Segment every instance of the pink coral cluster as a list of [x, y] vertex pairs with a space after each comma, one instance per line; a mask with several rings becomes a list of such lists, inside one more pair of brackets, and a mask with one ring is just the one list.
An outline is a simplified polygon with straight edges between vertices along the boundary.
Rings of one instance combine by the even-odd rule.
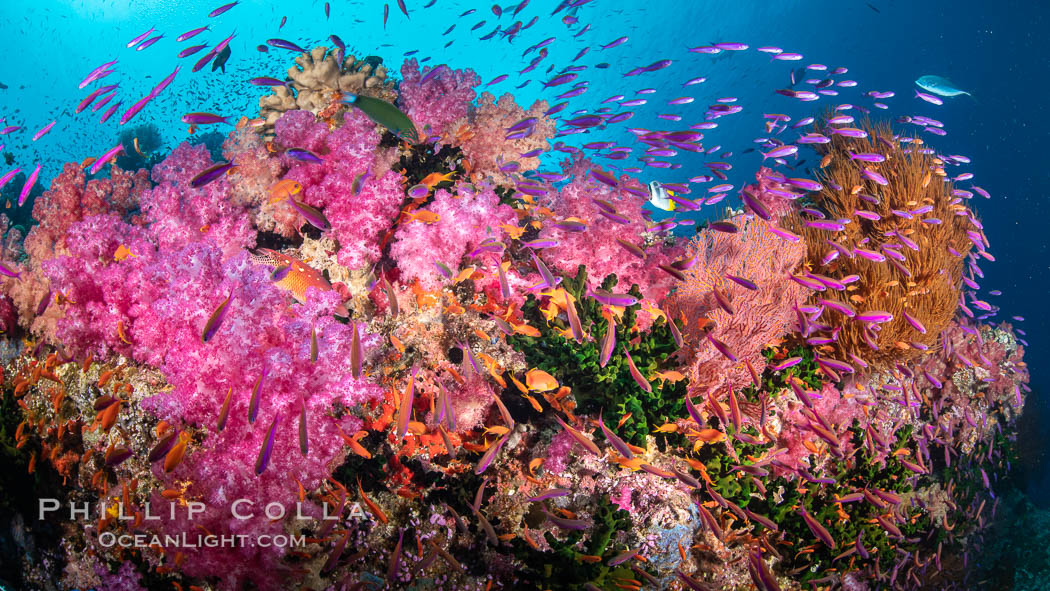
[[[654, 302], [661, 302], [670, 291], [675, 281], [673, 277], [658, 266], [668, 264], [684, 252], [681, 247], [664, 245], [667, 233], [656, 234], [649, 232], [643, 211], [646, 200], [622, 188], [628, 177], [621, 178], [621, 187], [614, 188], [594, 180], [590, 172], [593, 166], [586, 158], [564, 165], [564, 172], [571, 180], [556, 193], [550, 192], [549, 197], [539, 200], [554, 212], [557, 219], [545, 222], [540, 237], [557, 239], [559, 247], [544, 252], [546, 262], [559, 272], [575, 275], [579, 264], [586, 265], [590, 289], [599, 286], [608, 274], [617, 274], [619, 291], [627, 291], [633, 283], [638, 285], [644, 297]], [[580, 218], [588, 224], [585, 232], [576, 232], [558, 228], [555, 223], [570, 217]], [[646, 251], [644, 260], [633, 254], [617, 240], [628, 242]], [[625, 218], [628, 223], [620, 223], [603, 214], [605, 207], [599, 200], [615, 208], [614, 216]]]
[[[546, 101], [536, 101], [527, 111], [518, 106], [510, 94], [505, 94], [497, 100], [491, 93], [484, 92], [479, 99], [477, 105], [462, 124], [470, 124], [460, 142], [460, 146], [472, 165], [477, 177], [487, 177], [500, 184], [512, 184], [517, 176], [500, 170], [502, 165], [517, 162], [519, 173], [537, 169], [540, 163], [539, 157], [522, 155], [537, 150], [549, 150], [548, 140], [555, 136], [556, 123], [545, 113], [548, 108]], [[531, 134], [524, 138], [507, 139], [507, 128], [529, 118], [535, 118]]]
[[[852, 450], [847, 429], [856, 418], [864, 427], [868, 423], [862, 406], [856, 399], [859, 392], [855, 385], [849, 384], [841, 391], [832, 383], [825, 383], [820, 391], [808, 394], [812, 401], [811, 412], [825, 421], [840, 441], [840, 449], [843, 455], [848, 455]], [[817, 466], [802, 463], [801, 458], [811, 457], [810, 462], [817, 461], [811, 458], [819, 457], [811, 452], [802, 442], [808, 441], [815, 447], [828, 445], [825, 441], [818, 436], [812, 425], [819, 427], [803, 409], [802, 402], [792, 402], [782, 403], [786, 410], [780, 414], [780, 430], [777, 436], [778, 447], [788, 450], [778, 458], [781, 463], [793, 469], [812, 469]], [[781, 395], [790, 400], [793, 394], [786, 392]]]
[[[33, 216], [39, 223], [27, 237], [27, 251], [32, 257], [34, 249], [49, 252], [48, 245], [60, 249], [66, 232], [72, 224], [89, 216], [108, 212], [123, 213], [137, 204], [140, 194], [149, 187], [146, 170], [131, 173], [112, 166], [109, 178], [102, 178], [85, 181], [85, 170], [76, 163], [64, 164], [62, 172], [52, 181], [49, 189], [33, 202]], [[35, 256], [36, 260], [45, 260], [48, 256]]]
[[[332, 227], [331, 233], [341, 246], [338, 256], [339, 264], [351, 269], [359, 269], [378, 260], [381, 254], [380, 241], [384, 232], [391, 227], [397, 217], [404, 198], [403, 179], [397, 172], [380, 170], [376, 164], [380, 136], [374, 124], [358, 111], [346, 113], [344, 125], [330, 132], [326, 123], [316, 120], [312, 113], [305, 111], [289, 111], [280, 118], [275, 127], [278, 141], [285, 146], [310, 150], [322, 157], [322, 164], [297, 160], [285, 155], [281, 157], [290, 168], [284, 178], [298, 181], [303, 187], [302, 194], [296, 197], [309, 205], [323, 210]], [[293, 208], [286, 200], [276, 205], [289, 211]], [[359, 186], [358, 192], [354, 190], [355, 180]], [[300, 219], [296, 223], [300, 226], [306, 222]]]
[[[86, 180], [85, 171], [76, 163], [67, 163], [60, 174], [53, 179], [49, 189], [33, 202], [33, 216], [39, 223], [30, 229], [21, 247], [28, 259], [24, 264], [22, 276], [18, 279], [3, 277], [0, 281], [0, 289], [11, 301], [17, 310], [19, 322], [23, 327], [47, 338], [52, 337], [55, 318], [59, 313], [49, 305], [43, 317], [37, 317], [42, 301], [52, 296], [51, 286], [40, 270], [41, 263], [65, 251], [67, 234], [73, 224], [90, 216], [109, 213], [123, 215], [138, 205], [140, 197], [149, 187], [148, 175], [144, 169], [134, 173], [111, 167], [110, 178]], [[11, 241], [20, 238], [20, 233], [13, 229], [5, 237], [4, 252], [14, 254], [16, 250]]]
[[390, 252], [392, 258], [396, 260], [403, 277], [408, 280], [418, 280], [425, 289], [432, 290], [438, 287], [442, 279], [435, 262], [443, 263], [455, 272], [460, 268], [465, 255], [471, 252], [486, 238], [503, 240], [506, 233], [499, 225], [516, 225], [517, 219], [514, 210], [506, 205], [501, 205], [498, 196], [489, 188], [475, 194], [470, 191], [462, 190], [454, 194], [444, 190], [438, 190], [433, 201], [425, 210], [441, 217], [434, 223], [411, 222], [403, 224], [395, 234], [395, 240]]
[[[71, 226], [70, 252], [43, 264], [51, 282], [63, 285], [76, 305], [65, 305], [65, 315], [57, 322], [57, 335], [74, 354], [120, 352], [141, 363], [160, 369], [173, 390], [152, 395], [141, 406], [184, 430], [210, 435], [192, 446], [185, 460], [170, 475], [155, 465], [154, 475], [170, 488], [189, 481], [187, 494], [205, 503], [207, 510], [194, 518], [160, 522], [159, 533], [190, 531], [200, 524], [213, 533], [281, 533], [287, 522], [259, 517], [252, 522], [229, 520], [232, 501], [246, 497], [261, 505], [276, 501], [291, 509], [295, 479], [314, 489], [344, 454], [338, 429], [352, 432], [360, 428], [360, 420], [346, 415], [336, 419], [337, 411], [381, 398], [382, 389], [368, 381], [349, 379], [345, 362], [351, 355], [352, 327], [338, 322], [331, 315], [340, 301], [337, 292], [309, 292], [309, 302], [290, 311], [288, 296], [271, 282], [267, 269], [251, 262], [245, 252], [228, 258], [218, 246], [201, 240], [178, 246], [164, 242], [150, 229], [129, 225], [111, 215], [88, 218]], [[277, 588], [253, 565], [277, 568], [280, 557], [258, 548], [242, 547], [194, 552], [185, 571], [196, 576], [224, 576], [227, 580], [252, 579], [259, 588]], [[273, 417], [280, 417], [272, 460], [261, 476], [251, 469]], [[212, 340], [202, 343], [201, 330], [213, 311], [228, 296], [232, 296], [227, 315]], [[265, 372], [257, 419], [252, 425], [248, 406], [255, 382]], [[299, 448], [298, 424], [305, 403], [309, 452], [304, 457]], [[227, 394], [232, 393], [228, 420], [223, 431], [216, 432], [219, 413]], [[138, 256], [117, 262], [111, 257], [119, 242], [138, 252]], [[319, 352], [316, 363], [310, 360], [311, 331], [316, 332]], [[158, 488], [155, 501], [163, 504]]]
[[782, 183], [785, 179], [784, 175], [763, 166], [755, 173], [756, 184], [747, 185], [742, 189], [763, 205], [773, 218], [779, 218], [791, 212], [794, 200], [801, 196], [794, 191], [794, 187]]
[[[449, 125], [459, 119], [465, 118], [476, 96], [475, 88], [482, 79], [472, 70], [452, 70], [443, 64], [429, 67], [421, 73], [415, 58], [405, 61], [401, 69], [402, 80], [398, 87], [400, 104], [416, 126], [419, 137], [451, 136], [456, 130]], [[441, 69], [438, 73], [433, 72], [435, 68]], [[423, 81], [425, 75], [428, 79]]]
[[181, 144], [175, 148], [167, 158], [152, 169], [152, 178], [156, 184], [154, 188], [143, 192], [140, 198], [144, 217], [150, 224], [150, 229], [162, 249], [171, 249], [190, 242], [205, 239], [220, 246], [225, 256], [230, 256], [255, 245], [255, 231], [246, 208], [234, 205], [228, 198], [232, 184], [230, 177], [223, 177], [200, 188], [191, 188], [190, 179], [213, 164], [206, 147]]

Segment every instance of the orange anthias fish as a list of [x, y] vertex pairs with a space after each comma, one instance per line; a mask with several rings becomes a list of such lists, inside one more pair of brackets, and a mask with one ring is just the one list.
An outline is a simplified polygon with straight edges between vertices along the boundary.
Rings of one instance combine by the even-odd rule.
[[436, 185], [442, 182], [451, 181], [451, 175], [455, 173], [451, 172], [445, 173], [438, 173], [436, 172], [428, 174], [420, 183], [428, 188], [428, 189], [433, 190]]
[[302, 185], [296, 181], [291, 179], [283, 179], [272, 186], [269, 191], [271, 195], [270, 203], [276, 203], [302, 192]]
[[558, 383], [556, 379], [548, 373], [542, 370], [536, 369], [532, 369], [527, 372], [526, 377], [526, 385], [530, 390], [542, 392], [552, 390], [558, 388]]
[[441, 215], [428, 210], [421, 210], [414, 212], [405, 214], [409, 222], [410, 221], [418, 221], [427, 224], [435, 223], [441, 220]]
[[126, 245], [120, 244], [114, 254], [114, 260], [118, 262], [122, 261], [130, 257], [136, 257], [139, 255], [136, 255], [125, 246]]
[[[290, 292], [297, 302], [305, 303], [307, 288], [314, 287], [324, 291], [331, 290], [332, 286], [322, 273], [299, 260], [274, 250], [262, 248], [251, 254], [251, 260], [256, 263], [266, 265], [275, 270], [274, 275], [275, 285]], [[341, 303], [336, 314], [343, 316], [349, 316], [348, 310]]]

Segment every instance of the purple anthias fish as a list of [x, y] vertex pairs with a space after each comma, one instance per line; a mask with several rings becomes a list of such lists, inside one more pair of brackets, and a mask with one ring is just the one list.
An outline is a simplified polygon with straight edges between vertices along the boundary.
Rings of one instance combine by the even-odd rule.
[[179, 58], [184, 58], [194, 54], [207, 47], [208, 45], [207, 43], [199, 45], [192, 46], [182, 50], [177, 54]]
[[286, 150], [286, 154], [290, 157], [297, 160], [310, 163], [321, 164], [323, 161], [318, 155], [311, 151], [303, 148], [290, 148]]
[[306, 50], [296, 44], [289, 41], [277, 38], [268, 39], [266, 43], [271, 46], [276, 48], [285, 49], [301, 53], [306, 53]]
[[[147, 37], [155, 30], [155, 27], [151, 27], [150, 29], [143, 33], [139, 35], [127, 43], [126, 47], [130, 49]], [[83, 88], [83, 86], [80, 87]]]
[[42, 164], [38, 163], [36, 167], [30, 175], [21, 190], [18, 200], [18, 206], [21, 207], [26, 200], [37, 180]]
[[259, 453], [255, 467], [255, 472], [257, 476], [261, 475], [266, 469], [270, 461], [274, 444], [276, 431], [280, 418], [280, 414], [275, 415]]
[[185, 123], [192, 124], [204, 124], [227, 123], [230, 116], [222, 116], [210, 113], [200, 112], [193, 113], [188, 113], [182, 116], [181, 120]]
[[228, 11], [234, 7], [239, 4], [239, 0], [234, 2], [223, 5], [211, 11], [208, 16], [212, 18], [220, 15]]
[[21, 171], [21, 167], [17, 167], [9, 171], [0, 178], [0, 188], [4, 187], [5, 185]]
[[152, 38], [140, 44], [136, 49], [136, 51], [142, 51], [150, 47], [160, 41], [163, 37], [163, 35], [159, 35]]
[[121, 117], [120, 121], [121, 125], [125, 124], [144, 108], [147, 103], [165, 89], [173, 80], [180, 70], [178, 65], [174, 71], [154, 87], [154, 88], [149, 94], [134, 105]]
[[195, 29], [191, 30], [179, 35], [176, 39], [177, 42], [181, 42], [191, 38], [209, 29], [209, 25]]
[[249, 80], [249, 83], [259, 86], [284, 86], [290, 83], [275, 78], [269, 77], [257, 77]]
[[113, 60], [97, 67], [88, 74], [81, 82], [77, 88], [83, 88], [92, 82], [108, 74], [108, 70], [115, 64], [117, 63], [117, 60]]
[[235, 164], [228, 162], [219, 163], [205, 169], [193, 177], [190, 182], [190, 186], [194, 188], [199, 188], [218, 179], [230, 170], [235, 167]]
[[48, 124], [35, 133], [32, 138], [32, 141], [36, 141], [42, 137], [50, 131], [57, 121], [53, 121]]

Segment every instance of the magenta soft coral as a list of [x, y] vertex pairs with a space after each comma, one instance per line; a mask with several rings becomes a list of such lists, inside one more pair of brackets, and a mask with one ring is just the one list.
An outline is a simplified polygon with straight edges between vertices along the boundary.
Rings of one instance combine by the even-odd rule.
[[433, 66], [442, 70], [432, 74], [432, 68], [427, 68], [424, 73], [431, 76], [426, 82], [422, 81], [423, 75], [415, 58], [405, 61], [401, 69], [402, 79], [398, 89], [400, 105], [415, 124], [421, 138], [437, 135], [450, 134], [456, 130], [447, 129], [450, 123], [467, 116], [468, 111], [476, 97], [475, 87], [480, 83], [480, 77], [471, 70], [452, 70], [444, 65]]
[[[69, 231], [69, 252], [43, 262], [41, 268], [44, 276], [73, 303], [52, 304], [57, 314], [53, 338], [77, 354], [93, 353], [104, 358], [111, 351], [127, 354], [131, 352], [130, 346], [118, 336], [118, 326], [122, 323], [125, 330], [130, 330], [132, 307], [149, 301], [147, 294], [161, 287], [153, 283], [157, 278], [143, 272], [152, 263], [155, 245], [145, 228], [128, 224], [114, 214], [90, 217], [73, 225]], [[114, 261], [114, 254], [121, 243], [137, 255], [118, 262]]]
[[[334, 292], [314, 293], [309, 302], [288, 313], [286, 296], [274, 288], [265, 271], [242, 257], [221, 264], [214, 252], [205, 258], [211, 271], [196, 281], [193, 269], [181, 267], [186, 288], [151, 307], [162, 312], [152, 321], [169, 329], [152, 331], [146, 339], [155, 340], [168, 335], [168, 355], [163, 367], [173, 391], [155, 396], [144, 405], [162, 417], [210, 433], [201, 444], [193, 446], [183, 463], [168, 475], [155, 466], [154, 474], [169, 487], [184, 481], [193, 482], [188, 492], [208, 508], [193, 520], [159, 524], [164, 534], [193, 529], [199, 524], [216, 534], [283, 533], [295, 514], [295, 480], [312, 491], [346, 453], [339, 431], [353, 432], [361, 427], [360, 420], [347, 414], [335, 419], [337, 409], [354, 407], [381, 398], [383, 389], [367, 381], [352, 379], [345, 362], [350, 356], [353, 327], [338, 322], [331, 316], [339, 298]], [[266, 571], [283, 569], [280, 554], [251, 546], [213, 551], [188, 551], [186, 573], [195, 576], [219, 576], [229, 581], [250, 579], [261, 589], [275, 589], [282, 585]], [[201, 344], [198, 329], [216, 305], [231, 292], [235, 295], [229, 314], [213, 340]], [[270, 465], [257, 476], [254, 464], [269, 427], [276, 416], [279, 420]], [[250, 423], [249, 406], [253, 385], [266, 370], [256, 422]], [[241, 521], [229, 519], [234, 499], [250, 499], [254, 504], [240, 509], [254, 511], [255, 517]], [[227, 392], [233, 392], [228, 420], [222, 433], [215, 432], [219, 411]], [[282, 504], [289, 517], [274, 523], [260, 512], [270, 503]], [[299, 448], [299, 426], [302, 405], [306, 405], [308, 453], [304, 456]], [[310, 330], [318, 335], [319, 354], [316, 362], [310, 362]], [[365, 335], [371, 347], [376, 341]]]
[[[284, 178], [295, 180], [304, 186], [299, 199], [322, 210], [332, 226], [331, 234], [339, 243], [338, 262], [349, 269], [359, 269], [381, 258], [380, 242], [383, 232], [390, 228], [397, 216], [405, 196], [402, 186], [403, 179], [397, 172], [388, 171], [377, 178], [373, 175], [380, 135], [375, 125], [362, 114], [355, 110], [346, 114], [344, 125], [329, 133], [327, 123], [316, 121], [311, 113], [304, 111], [290, 111], [280, 118], [275, 127], [278, 141], [285, 147], [297, 147], [312, 150], [321, 157], [322, 163], [303, 162], [282, 155], [289, 169]], [[354, 180], [363, 177], [358, 193], [353, 192]], [[277, 207], [291, 208], [290, 203], [280, 202]]]
[[[857, 401], [857, 397], [864, 393], [849, 379], [841, 392], [833, 383], [825, 383], [819, 392], [810, 393], [812, 412], [827, 422], [839, 439], [842, 453], [848, 455], [852, 450], [847, 430], [856, 418], [862, 428], [868, 424], [868, 419], [864, 412], [864, 406]], [[778, 446], [787, 450], [780, 459], [782, 463], [794, 469], [816, 467], [801, 460], [808, 457], [808, 462], [816, 462], [816, 457], [803, 442], [808, 441], [816, 447], [827, 445], [810, 426], [813, 422], [804, 413], [802, 403], [797, 401], [793, 394], [784, 394], [784, 399], [776, 403], [785, 409], [780, 414], [780, 430], [777, 436]]]
[[[345, 360], [351, 356], [352, 328], [335, 320], [332, 314], [340, 299], [335, 292], [310, 292], [307, 304], [290, 306], [290, 297], [271, 282], [267, 268], [252, 263], [244, 252], [228, 258], [217, 244], [197, 240], [175, 248], [155, 249], [149, 229], [128, 225], [113, 215], [91, 217], [70, 228], [71, 252], [44, 264], [52, 282], [64, 284], [75, 303], [65, 305], [65, 316], [58, 321], [58, 333], [71, 352], [95, 351], [101, 356], [115, 350], [161, 370], [173, 390], [152, 395], [140, 404], [143, 409], [197, 435], [184, 461], [171, 473], [153, 470], [165, 489], [191, 483], [186, 494], [205, 503], [204, 514], [154, 524], [158, 533], [176, 534], [196, 531], [197, 524], [216, 534], [284, 533], [289, 520], [274, 522], [260, 515], [245, 521], [229, 519], [234, 499], [252, 499], [258, 509], [270, 503], [280, 503], [294, 516], [295, 480], [313, 490], [345, 454], [338, 428], [351, 432], [360, 428], [360, 420], [348, 415], [337, 418], [336, 408], [350, 408], [382, 397], [380, 386], [350, 377]], [[251, 580], [260, 590], [281, 588], [266, 572], [280, 568], [281, 555], [248, 545], [199, 552], [188, 548], [185, 572], [193, 576]], [[255, 475], [254, 464], [269, 424], [280, 417], [272, 460], [262, 475]], [[200, 332], [214, 309], [232, 293], [229, 311], [214, 337], [203, 344]], [[250, 423], [248, 409], [253, 383], [266, 369], [257, 421]], [[297, 440], [301, 405], [306, 404], [308, 453], [304, 458]], [[217, 432], [216, 421], [227, 392], [233, 392], [229, 418], [223, 431]], [[119, 242], [139, 255], [117, 262], [111, 256]], [[310, 331], [316, 331], [319, 347], [317, 362], [310, 361]], [[128, 344], [118, 337], [117, 325], [122, 323]], [[377, 339], [365, 334], [366, 346], [374, 348]], [[158, 491], [155, 502], [164, 505]]]
[[143, 193], [140, 199], [145, 219], [151, 223], [151, 230], [162, 248], [173, 248], [191, 241], [206, 239], [218, 244], [228, 257], [248, 247], [255, 246], [255, 233], [247, 208], [233, 204], [229, 198], [232, 183], [224, 176], [200, 188], [192, 188], [189, 181], [200, 172], [213, 164], [205, 145], [194, 146], [184, 143], [176, 147], [166, 159], [153, 168], [152, 177], [157, 186]]
[[[618, 279], [617, 291], [627, 291], [632, 284], [637, 284], [646, 298], [659, 303], [673, 287], [674, 279], [657, 265], [669, 263], [684, 250], [658, 242], [646, 248], [646, 260], [639, 259], [618, 243], [618, 239], [641, 246], [647, 229], [642, 213], [645, 200], [619, 188], [613, 188], [594, 180], [589, 171], [593, 165], [588, 160], [579, 160], [565, 167], [564, 172], [573, 179], [557, 193], [551, 193], [549, 205], [559, 220], [569, 217], [575, 217], [585, 220], [589, 226], [585, 232], [571, 232], [554, 227], [553, 221], [545, 222], [540, 237], [558, 239], [558, 248], [544, 250], [544, 259], [554, 270], [574, 276], [578, 265], [583, 264], [587, 269], [589, 288], [597, 287], [608, 274], [616, 274]], [[629, 223], [623, 224], [610, 220], [599, 213], [604, 210], [594, 200], [602, 200], [612, 205], [619, 215], [627, 219]]]
[[499, 203], [499, 198], [490, 187], [476, 194], [464, 190], [454, 195], [442, 189], [437, 191], [433, 201], [426, 209], [441, 216], [437, 222], [429, 224], [416, 221], [402, 224], [395, 234], [395, 241], [389, 252], [406, 280], [418, 280], [425, 289], [431, 290], [438, 287], [442, 278], [434, 263], [442, 262], [455, 272], [459, 269], [463, 258], [486, 238], [502, 239], [505, 231], [498, 226], [503, 224], [514, 225], [518, 222], [514, 209]]

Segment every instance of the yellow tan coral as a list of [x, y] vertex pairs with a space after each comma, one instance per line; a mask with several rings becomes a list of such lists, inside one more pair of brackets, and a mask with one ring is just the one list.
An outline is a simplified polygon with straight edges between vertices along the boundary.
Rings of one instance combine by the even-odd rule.
[[[783, 221], [785, 226], [803, 235], [808, 247], [807, 266], [815, 273], [839, 279], [853, 275], [859, 277], [842, 292], [815, 293], [811, 301], [826, 299], [847, 304], [859, 312], [879, 310], [889, 312], [894, 318], [873, 330], [828, 307], [821, 321], [842, 328], [832, 347], [842, 360], [851, 355], [879, 367], [917, 357], [924, 347], [933, 346], [954, 315], [958, 302], [966, 255], [973, 246], [967, 235], [968, 230], [982, 235], [966, 205], [952, 195], [953, 186], [944, 180], [943, 162], [925, 151], [921, 141], [902, 143], [896, 139], [889, 125], [863, 124], [867, 138], [853, 138], [831, 133], [832, 142], [817, 149], [824, 156], [817, 176], [824, 188], [810, 195], [814, 204], [832, 219], [849, 218], [843, 231], [833, 232], [806, 225], [814, 219], [798, 212]], [[840, 256], [824, 264], [834, 246], [829, 241], [852, 252], [858, 248], [887, 257], [881, 263], [860, 255]], [[850, 154], [882, 154], [886, 161], [877, 163], [857, 161]], [[865, 168], [885, 178], [885, 185], [861, 174]], [[919, 331], [905, 316], [905, 312], [921, 324], [926, 333]]]
[[333, 116], [340, 111], [345, 111], [346, 107], [338, 104], [343, 92], [373, 97], [392, 102], [398, 97], [394, 82], [387, 77], [388, 73], [386, 67], [372, 59], [360, 59], [348, 54], [340, 65], [334, 51], [330, 53], [327, 46], [317, 46], [296, 58], [295, 63], [288, 71], [288, 76], [291, 81], [290, 88], [285, 86], [274, 87], [272, 94], [259, 98], [260, 115], [266, 123], [257, 130], [267, 139], [273, 139], [273, 125], [284, 112], [297, 109], [306, 110], [336, 120]]

